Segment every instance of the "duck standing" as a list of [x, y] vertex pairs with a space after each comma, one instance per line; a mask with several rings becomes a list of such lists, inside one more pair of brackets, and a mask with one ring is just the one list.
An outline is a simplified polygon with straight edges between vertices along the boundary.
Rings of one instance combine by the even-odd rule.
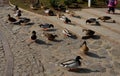
[[59, 64], [61, 65], [59, 66], [61, 66], [68, 69], [68, 71], [78, 70], [76, 69], [80, 66], [81, 66], [80, 58], [81, 59], [83, 59], [79, 56], [78, 55], [75, 59], [71, 59], [63, 62]]

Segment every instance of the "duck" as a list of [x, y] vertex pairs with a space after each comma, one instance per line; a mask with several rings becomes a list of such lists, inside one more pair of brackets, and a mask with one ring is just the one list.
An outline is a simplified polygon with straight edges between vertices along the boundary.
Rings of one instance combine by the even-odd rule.
[[17, 20], [14, 18], [10, 16], [12, 15], [8, 14], [8, 21], [12, 23], [16, 22]]
[[26, 41], [28, 44], [28, 46], [32, 43], [36, 41], [37, 39], [36, 31], [32, 31], [32, 34], [29, 39], [26, 40]]
[[31, 40], [35, 41], [37, 39], [36, 32], [37, 31], [32, 31], [32, 33]]
[[69, 37], [72, 36], [68, 29], [66, 28], [62, 30], [62, 32], [64, 35]]
[[16, 10], [16, 13], [14, 14], [16, 18], [20, 19], [21, 14], [22, 16], [22, 11], [20, 10]]
[[[109, 16], [100, 16], [102, 17], [98, 17], [98, 21], [99, 19], [102, 20], [104, 22], [107, 20], [113, 19]], [[114, 23], [117, 21], [113, 20], [113, 24]]]
[[54, 25], [52, 24], [44, 23], [46, 24], [42, 24], [38, 25], [42, 28], [44, 29], [42, 30], [48, 30], [50, 28], [54, 28]]
[[52, 41], [57, 37], [59, 36], [56, 35], [51, 33], [43, 32], [43, 34], [46, 38], [47, 37], [48, 40]]
[[86, 20], [86, 24], [89, 23], [89, 24], [94, 23], [98, 25], [99, 25], [99, 23], [96, 18], [90, 18]]
[[65, 17], [65, 22], [63, 23], [71, 23], [71, 20], [69, 18]]
[[86, 41], [84, 41], [80, 47], [80, 51], [84, 54], [87, 54], [89, 50], [89, 49], [87, 45]]
[[28, 18], [22, 18], [19, 20], [19, 24], [24, 25], [25, 25], [29, 22], [32, 21]]
[[80, 66], [81, 66], [80, 58], [81, 60], [83, 59], [79, 56], [75, 56], [77, 57], [75, 59], [71, 59], [63, 62], [59, 64], [61, 65], [60, 66], [68, 69], [68, 71], [78, 70], [76, 69]]
[[18, 9], [19, 10], [18, 6], [16, 5], [15, 5], [13, 10], [15, 13]]
[[88, 36], [93, 36], [95, 33], [95, 31], [88, 29], [83, 29], [82, 32], [86, 32], [84, 33]]

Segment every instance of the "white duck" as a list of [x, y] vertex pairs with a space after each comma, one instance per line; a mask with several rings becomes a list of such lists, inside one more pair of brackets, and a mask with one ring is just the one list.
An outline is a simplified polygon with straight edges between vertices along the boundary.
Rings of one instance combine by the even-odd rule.
[[71, 36], [71, 34], [68, 29], [64, 28], [66, 29], [63, 29], [62, 33], [66, 36]]
[[60, 66], [67, 68], [69, 71], [74, 70], [78, 69], [76, 68], [82, 65], [81, 64], [80, 59], [83, 59], [79, 56], [78, 56], [74, 59], [68, 60], [64, 62], [60, 63]]

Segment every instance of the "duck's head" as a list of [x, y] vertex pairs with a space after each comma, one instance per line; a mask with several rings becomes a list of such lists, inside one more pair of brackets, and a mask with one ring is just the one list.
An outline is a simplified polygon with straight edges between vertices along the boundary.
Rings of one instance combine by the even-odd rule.
[[44, 25], [42, 24], [38, 25], [41, 27]]
[[82, 43], [86, 45], [87, 44], [85, 40], [84, 42]]
[[10, 17], [11, 17], [9, 13], [7, 16]]
[[32, 31], [32, 35], [33, 33], [35, 36], [36, 32], [37, 31]]
[[79, 56], [77, 56], [75, 60], [78, 61], [81, 59], [83, 59]]
[[91, 22], [88, 18], [86, 21], [86, 25], [88, 23], [92, 23]]
[[101, 19], [101, 17], [98, 17], [97, 20]]

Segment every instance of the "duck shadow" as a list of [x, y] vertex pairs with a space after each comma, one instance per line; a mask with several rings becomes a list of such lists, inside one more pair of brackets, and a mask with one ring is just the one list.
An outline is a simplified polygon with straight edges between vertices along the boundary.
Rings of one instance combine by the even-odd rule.
[[73, 39], [77, 39], [78, 37], [75, 35], [71, 34], [71, 36], [68, 36]]
[[69, 25], [76, 26], [76, 24], [74, 23], [68, 23]]
[[97, 72], [101, 72], [97, 70], [94, 71], [90, 69], [84, 68], [78, 68], [75, 70], [69, 72], [81, 73], [86, 73]]
[[98, 35], [94, 35], [93, 34], [92, 39], [100, 39], [100, 36]]
[[115, 13], [112, 15], [120, 15], [120, 13]]
[[98, 35], [94, 35], [92, 36], [82, 36], [82, 39], [86, 39], [84, 40], [92, 38], [93, 39], [100, 39], [100, 36]]
[[111, 21], [103, 21], [106, 23], [115, 23], [117, 22]]
[[87, 52], [86, 55], [90, 57], [98, 58], [101, 59], [106, 57], [100, 57], [100, 56], [96, 54], [91, 52]]
[[44, 31], [50, 31], [48, 32], [52, 31], [56, 31], [58, 29], [49, 29]]
[[30, 23], [25, 24], [31, 26], [35, 24], [34, 22], [30, 22]]
[[54, 39], [54, 40], [51, 41], [55, 42], [62, 42], [64, 40], [59, 40]]
[[81, 16], [77, 15], [76, 16], [72, 16], [79, 19], [81, 19]]
[[95, 22], [95, 24], [91, 24], [91, 26], [101, 26], [101, 24], [99, 23], [96, 24]]
[[18, 22], [15, 22], [10, 24], [19, 25], [21, 24]]
[[35, 43], [40, 44], [48, 45], [52, 45], [53, 44], [49, 44], [44, 41], [43, 41], [39, 39], [38, 38], [35, 42]]

